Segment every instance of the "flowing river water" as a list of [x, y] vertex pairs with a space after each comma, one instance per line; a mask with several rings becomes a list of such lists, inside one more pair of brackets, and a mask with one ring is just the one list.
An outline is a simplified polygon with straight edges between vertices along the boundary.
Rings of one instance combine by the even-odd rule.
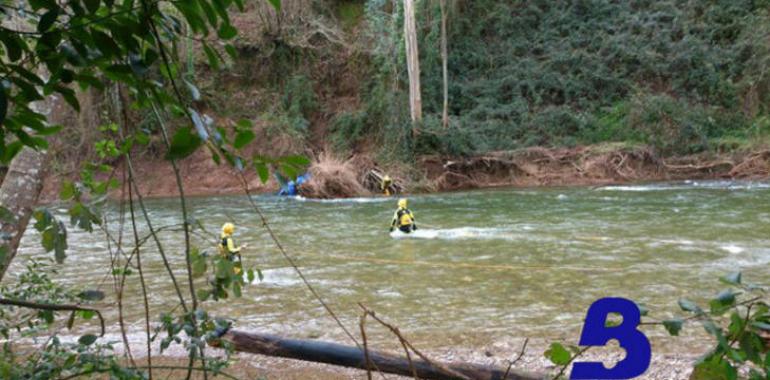
[[[508, 189], [410, 196], [410, 203], [421, 232], [407, 239], [394, 239], [387, 233], [396, 199], [370, 198], [322, 201], [262, 196], [255, 197], [289, 254], [296, 258], [303, 273], [352, 331], [358, 334], [359, 301], [402, 329], [419, 347], [479, 347], [506, 337], [532, 337], [577, 341], [586, 310], [595, 299], [608, 296], [624, 296], [646, 306], [658, 319], [680, 315], [675, 301], [683, 296], [702, 302], [722, 289], [717, 278], [729, 272], [741, 270], [745, 279], [767, 285], [770, 279], [770, 184], [735, 182], [687, 182], [677, 183], [587, 188]], [[210, 313], [235, 319], [238, 328], [296, 337], [346, 341], [344, 334], [315, 299], [276, 248], [244, 196], [189, 198], [189, 208], [215, 241], [220, 226], [231, 218], [237, 223], [236, 242], [250, 246], [242, 252], [246, 267], [263, 267], [264, 279], [244, 288], [242, 298], [203, 304]], [[102, 288], [111, 302], [110, 256], [103, 232], [90, 233], [70, 228], [67, 262], [60, 266], [57, 281], [83, 288]], [[153, 243], [142, 250], [153, 318], [176, 305], [177, 298]], [[143, 312], [137, 275], [129, 277], [125, 299], [125, 319], [131, 333], [141, 333]], [[158, 199], [146, 201], [156, 228], [180, 223], [179, 199]], [[164, 231], [160, 235], [182, 285], [187, 285], [184, 273], [184, 237], [180, 231]], [[31, 257], [51, 257], [42, 251], [37, 233], [30, 227], [10, 274], [18, 274]], [[213, 243], [196, 236], [193, 244], [213, 252]], [[115, 308], [109, 307], [105, 316], [114, 329], [117, 318]], [[117, 210], [107, 211], [115, 235]], [[386, 340], [384, 332], [372, 332], [373, 339]], [[648, 334], [663, 337], [665, 331], [652, 329]], [[145, 224], [140, 222], [141, 235], [148, 233]], [[124, 240], [132, 241], [128, 228]]]

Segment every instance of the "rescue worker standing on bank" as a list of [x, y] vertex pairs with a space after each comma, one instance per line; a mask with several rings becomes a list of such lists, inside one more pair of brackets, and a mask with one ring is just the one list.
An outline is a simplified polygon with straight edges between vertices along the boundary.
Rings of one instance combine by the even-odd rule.
[[390, 196], [391, 194], [391, 187], [393, 183], [392, 179], [389, 175], [385, 175], [382, 179], [381, 185], [381, 189], [384, 195], [386, 196]]
[[[220, 254], [235, 264], [235, 270], [236, 274], [240, 274], [242, 271], [242, 262], [240, 252], [245, 246], [236, 246], [232, 237], [235, 228], [234, 224], [228, 222], [223, 225], [222, 228], [220, 246]], [[236, 257], [238, 258], [236, 263]]]
[[405, 233], [410, 233], [413, 231], [417, 230], [416, 222], [412, 212], [407, 208], [407, 199], [400, 199], [398, 202], [398, 208], [394, 215], [390, 229], [391, 233], [396, 227], [401, 231]]

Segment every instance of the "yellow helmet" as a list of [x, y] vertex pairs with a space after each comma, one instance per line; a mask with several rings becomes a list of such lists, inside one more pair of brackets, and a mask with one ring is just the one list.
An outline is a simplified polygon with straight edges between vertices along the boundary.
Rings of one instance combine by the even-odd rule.
[[398, 200], [398, 207], [403, 209], [407, 208], [407, 199], [403, 198]]
[[227, 222], [229, 223], [225, 223], [222, 227], [222, 233], [226, 235], [231, 235], [234, 231], [235, 226], [233, 225], [235, 224]]

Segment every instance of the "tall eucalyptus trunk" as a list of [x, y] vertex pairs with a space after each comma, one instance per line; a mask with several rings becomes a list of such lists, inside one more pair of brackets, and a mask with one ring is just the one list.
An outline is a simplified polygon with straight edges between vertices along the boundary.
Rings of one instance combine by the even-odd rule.
[[411, 118], [413, 123], [417, 124], [422, 121], [422, 107], [420, 77], [419, 50], [417, 41], [414, 0], [404, 0], [404, 35], [405, 41], [407, 66], [409, 81], [410, 107]]
[[442, 63], [443, 85], [443, 104], [442, 123], [444, 128], [448, 128], [449, 124], [448, 105], [448, 72], [447, 23], [447, 19], [446, 0], [440, 0], [441, 16], [441, 55]]

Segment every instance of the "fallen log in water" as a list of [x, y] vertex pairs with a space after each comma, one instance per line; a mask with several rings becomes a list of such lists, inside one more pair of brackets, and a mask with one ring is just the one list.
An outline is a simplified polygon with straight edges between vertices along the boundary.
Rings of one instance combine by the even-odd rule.
[[[288, 339], [272, 335], [250, 333], [234, 330], [230, 330], [220, 338], [232, 345], [235, 351], [294, 359], [315, 362], [360, 369], [367, 369], [364, 351], [357, 347], [312, 340]], [[422, 360], [413, 358], [411, 366], [408, 358], [374, 351], [368, 351], [371, 370], [413, 377], [412, 365], [420, 379], [448, 380], [463, 379]], [[506, 374], [504, 370], [485, 366], [470, 364], [442, 364], [443, 367], [460, 374], [470, 379], [487, 380], [502, 380]], [[506, 378], [510, 380], [536, 380], [545, 379], [543, 375], [531, 374], [511, 369]], [[219, 342], [210, 342], [214, 346], [218, 346]]]

